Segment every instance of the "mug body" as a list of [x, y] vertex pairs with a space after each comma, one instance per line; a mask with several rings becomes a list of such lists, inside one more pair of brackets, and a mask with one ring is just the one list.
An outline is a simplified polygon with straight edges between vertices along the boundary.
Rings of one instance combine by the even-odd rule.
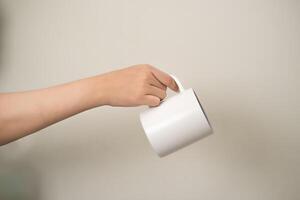
[[165, 156], [198, 140], [212, 133], [212, 129], [204, 111], [193, 89], [187, 89], [161, 102], [159, 106], [148, 109], [140, 114], [140, 119], [147, 137], [153, 148], [160, 157]]

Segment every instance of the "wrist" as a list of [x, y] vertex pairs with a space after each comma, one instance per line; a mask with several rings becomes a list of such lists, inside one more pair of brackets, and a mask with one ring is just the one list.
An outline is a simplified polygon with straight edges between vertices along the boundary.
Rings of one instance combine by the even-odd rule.
[[107, 88], [107, 81], [105, 81], [105, 77], [103, 75], [99, 75], [87, 79], [88, 84], [89, 98], [91, 107], [96, 107], [101, 106], [108, 105], [108, 96], [109, 94]]

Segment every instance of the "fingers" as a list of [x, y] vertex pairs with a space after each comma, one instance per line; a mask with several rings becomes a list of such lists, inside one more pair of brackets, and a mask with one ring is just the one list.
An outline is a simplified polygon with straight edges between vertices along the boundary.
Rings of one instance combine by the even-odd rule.
[[152, 72], [159, 82], [160, 82], [164, 85], [177, 92], [179, 89], [174, 79], [168, 74], [160, 70], [153, 67], [152, 70]]
[[150, 85], [154, 86], [163, 90], [166, 90], [167, 88], [167, 86], [163, 84], [155, 77], [153, 73], [152, 72], [152, 76], [150, 82], [149, 80]]
[[157, 87], [153, 86], [149, 86], [147, 89], [146, 95], [144, 95], [143, 102], [144, 105], [147, 105], [151, 107], [157, 106], [161, 103], [159, 102], [166, 97], [166, 91]]
[[136, 101], [138, 106], [139, 105], [147, 105], [151, 107], [158, 106], [163, 99], [167, 96], [166, 91], [167, 87], [177, 92], [179, 89], [174, 79], [168, 74], [150, 65], [145, 64], [143, 65], [136, 66], [142, 71], [139, 81], [141, 87], [138, 91], [138, 93], [132, 102]]
[[160, 100], [164, 99], [166, 96], [166, 90], [164, 90], [160, 88], [153, 86], [149, 85], [146, 90], [146, 95], [150, 95], [158, 97]]
[[160, 103], [160, 98], [156, 96], [150, 95], [145, 95], [143, 99], [143, 105], [147, 105], [151, 107], [158, 106]]

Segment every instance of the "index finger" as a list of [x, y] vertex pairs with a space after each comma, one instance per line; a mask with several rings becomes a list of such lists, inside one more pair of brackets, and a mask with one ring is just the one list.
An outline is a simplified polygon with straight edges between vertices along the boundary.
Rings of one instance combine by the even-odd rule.
[[153, 67], [151, 71], [152, 71], [152, 72], [155, 77], [160, 82], [164, 85], [177, 92], [179, 89], [174, 79], [168, 74], [158, 69]]

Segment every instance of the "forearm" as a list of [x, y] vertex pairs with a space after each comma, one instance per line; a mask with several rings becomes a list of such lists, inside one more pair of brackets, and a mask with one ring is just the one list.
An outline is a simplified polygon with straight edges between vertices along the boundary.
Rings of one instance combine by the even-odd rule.
[[24, 92], [0, 94], [0, 145], [5, 144], [14, 140], [25, 136], [71, 116], [94, 107], [104, 105], [105, 103], [105, 90], [100, 88], [105, 84], [102, 80], [101, 76], [97, 76], [95, 77], [89, 78], [69, 83], [44, 89]]
[[22, 92], [0, 94], [0, 145], [2, 145], [35, 132], [52, 124], [76, 114], [94, 107], [105, 105], [116, 106], [137, 106], [141, 105], [156, 106], [160, 104], [160, 101], [166, 97], [166, 88], [168, 87], [178, 92], [178, 88], [174, 80], [167, 74], [149, 65], [142, 64], [133, 66], [123, 69], [65, 84], [44, 89]]

